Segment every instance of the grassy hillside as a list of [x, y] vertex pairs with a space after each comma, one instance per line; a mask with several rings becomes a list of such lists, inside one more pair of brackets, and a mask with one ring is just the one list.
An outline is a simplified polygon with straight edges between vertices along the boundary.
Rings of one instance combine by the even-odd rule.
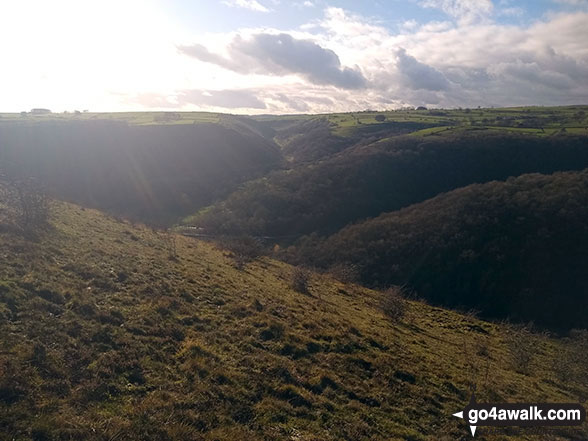
[[275, 172], [262, 179], [248, 183], [227, 198], [186, 221], [218, 233], [266, 235], [281, 237], [294, 237], [315, 232], [319, 234], [333, 233], [350, 223], [404, 207], [430, 198], [440, 193], [474, 183], [506, 178], [532, 172], [549, 173], [561, 170], [579, 170], [588, 167], [588, 137], [572, 136], [536, 137], [516, 135], [465, 133], [459, 136], [427, 137], [402, 136], [354, 146], [326, 159], [293, 167], [289, 170]]
[[159, 125], [130, 125], [125, 122], [108, 120], [68, 121], [51, 120], [32, 122], [6, 122], [3, 118], [0, 122], [0, 170], [17, 179], [33, 176], [43, 183], [51, 193], [57, 197], [154, 224], [170, 224], [236, 189], [244, 181], [261, 176], [281, 164], [281, 154], [275, 144], [243, 125], [239, 127], [209, 122], [195, 124]]
[[[470, 386], [476, 384], [478, 401], [575, 401], [587, 395], [583, 361], [575, 356], [581, 343], [530, 334], [417, 302], [409, 302], [406, 316], [395, 322], [381, 312], [382, 293], [340, 283], [324, 276], [312, 275], [307, 295], [290, 289], [292, 267], [263, 257], [238, 270], [230, 254], [205, 243], [119, 222], [92, 210], [56, 202], [52, 208], [51, 225], [34, 243], [19, 237], [4, 219], [0, 235], [0, 439], [21, 440], [346, 440], [442, 440], [469, 439], [463, 422], [450, 415], [468, 403]], [[525, 430], [480, 430], [477, 440], [526, 440], [539, 439]], [[588, 427], [549, 429], [542, 439], [579, 441], [588, 438]]]
[[387, 286], [391, 284], [405, 284], [434, 303], [478, 309], [487, 317], [509, 318], [519, 321], [534, 321], [538, 324], [554, 328], [588, 328], [588, 291], [588, 171], [559, 173], [551, 175], [530, 174], [504, 181], [473, 185], [458, 189], [422, 203], [345, 228], [324, 241], [307, 238], [289, 250], [294, 258], [320, 266], [353, 266], [358, 272], [362, 283], [373, 286]]

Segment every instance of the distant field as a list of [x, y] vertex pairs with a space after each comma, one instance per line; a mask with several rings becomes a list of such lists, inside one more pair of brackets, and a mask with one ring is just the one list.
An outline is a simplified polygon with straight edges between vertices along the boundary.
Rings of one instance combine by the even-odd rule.
[[460, 109], [448, 110], [442, 109], [420, 110], [404, 110], [380, 112], [369, 112], [339, 113], [326, 115], [334, 134], [341, 136], [353, 136], [358, 130], [365, 131], [369, 127], [376, 130], [379, 125], [393, 122], [398, 123], [416, 123], [434, 126], [413, 132], [416, 135], [444, 135], [463, 128], [478, 130], [485, 129], [496, 131], [523, 132], [527, 134], [535, 134], [539, 136], [551, 135], [562, 131], [575, 134], [588, 134], [588, 106], [570, 106], [566, 107], [535, 107], [467, 109]]
[[0, 113], [0, 122], [5, 121], [20, 121], [24, 122], [53, 121], [80, 121], [103, 120], [114, 120], [123, 121], [133, 125], [159, 125], [182, 124], [213, 123], [218, 123], [222, 117], [222, 114], [206, 112], [123, 112], [93, 113], [87, 112], [85, 113], [54, 113], [43, 115], [36, 115], [30, 114], [22, 115], [19, 113]]
[[[504, 131], [542, 136], [567, 133], [578, 135], [588, 135], [588, 106], [567, 106], [565, 107], [528, 107], [461, 109], [400, 110], [379, 112], [368, 111], [319, 115], [269, 115], [249, 116], [253, 120], [279, 128], [285, 125], [321, 117], [326, 118], [330, 125], [332, 134], [337, 136], [348, 137], [386, 130], [386, 126], [394, 123], [400, 125], [405, 124], [414, 136], [442, 136], [452, 134], [456, 131], [473, 130]], [[53, 113], [45, 115], [38, 115], [14, 113], [0, 113], [0, 122], [5, 121], [32, 122], [54, 120], [70, 121], [109, 120], [124, 121], [131, 125], [166, 125], [212, 123], [222, 122], [224, 118], [230, 118], [234, 115], [208, 112], [115, 112], [103, 113], [83, 112], [81, 113]]]

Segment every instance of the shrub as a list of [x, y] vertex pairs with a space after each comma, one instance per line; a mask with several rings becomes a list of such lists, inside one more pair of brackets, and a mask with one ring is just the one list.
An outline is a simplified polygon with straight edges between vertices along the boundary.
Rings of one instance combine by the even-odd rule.
[[234, 237], [224, 236], [219, 239], [219, 245], [223, 248], [231, 251], [237, 268], [242, 269], [245, 265], [247, 263], [264, 254], [264, 249], [259, 240], [251, 236], [244, 236]]
[[345, 263], [338, 263], [330, 267], [329, 272], [338, 280], [344, 283], [359, 283], [360, 279], [360, 272], [357, 265]]
[[475, 342], [475, 347], [476, 355], [477, 355], [481, 357], [490, 357], [490, 347], [487, 340], [479, 340]]
[[177, 251], [177, 241], [176, 235], [167, 231], [163, 231], [160, 236], [164, 247], [168, 254], [168, 258], [171, 260], [177, 260], [178, 256]]
[[260, 334], [261, 339], [265, 341], [275, 339], [281, 339], [284, 335], [285, 327], [280, 323], [272, 323], [269, 327], [261, 331]]
[[508, 346], [510, 351], [511, 359], [514, 368], [517, 372], [528, 375], [530, 373], [536, 347], [536, 343], [529, 329], [523, 326], [513, 329], [513, 330], [508, 341]]
[[401, 320], [405, 316], [407, 309], [407, 302], [403, 296], [401, 288], [394, 286], [396, 287], [391, 287], [384, 292], [382, 303], [382, 309], [386, 316], [396, 322]]
[[291, 288], [297, 292], [305, 294], [309, 293], [309, 289], [310, 273], [309, 271], [303, 268], [299, 267], [295, 267], [292, 272], [291, 279]]

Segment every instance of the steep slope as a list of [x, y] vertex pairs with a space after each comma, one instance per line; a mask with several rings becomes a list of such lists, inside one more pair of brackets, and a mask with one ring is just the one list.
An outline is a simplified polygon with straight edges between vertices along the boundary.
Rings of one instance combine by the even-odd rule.
[[386, 286], [390, 284], [406, 284], [428, 299], [438, 304], [475, 308], [488, 317], [509, 318], [520, 321], [534, 321], [538, 324], [554, 328], [588, 328], [588, 170], [548, 175], [530, 174], [500, 182], [473, 185], [453, 191], [422, 203], [348, 227], [323, 241], [304, 240], [289, 252], [301, 260], [310, 261], [319, 266], [351, 265], [358, 269], [363, 283], [372, 286]]
[[70, 121], [0, 122], [0, 168], [18, 178], [33, 176], [45, 184], [52, 194], [64, 199], [154, 224], [169, 224], [235, 190], [242, 182], [262, 175], [281, 164], [281, 155], [276, 145], [246, 127], [228, 127], [219, 123], [133, 126], [119, 121]]
[[[381, 293], [314, 275], [307, 295], [293, 291], [289, 284], [292, 267], [263, 257], [239, 270], [235, 269], [232, 256], [208, 244], [118, 222], [95, 211], [57, 202], [52, 209], [52, 226], [34, 243], [19, 237], [5, 224], [0, 234], [0, 438], [20, 440], [138, 440], [431, 440], [467, 438], [464, 423], [450, 415], [468, 403], [470, 387], [475, 383], [479, 401], [575, 401], [588, 392], [572, 373], [583, 369], [570, 362], [563, 371], [553, 363], [578, 347], [569, 342], [530, 334], [412, 301], [404, 318], [394, 323], [380, 311]], [[588, 436], [587, 427], [550, 430], [555, 439], [582, 440]], [[504, 431], [480, 430], [479, 440], [504, 440]], [[512, 349], [522, 345], [534, 359], [522, 366]], [[509, 440], [537, 439], [522, 430], [510, 430]]]
[[549, 173], [562, 170], [579, 170], [588, 167], [588, 137], [567, 136], [544, 138], [510, 135], [466, 134], [454, 137], [425, 138], [413, 136], [396, 138], [350, 148], [326, 160], [273, 173], [262, 179], [248, 183], [226, 199], [189, 218], [187, 222], [203, 227], [212, 232], [231, 234], [246, 234], [294, 237], [315, 232], [319, 234], [333, 233], [347, 224], [401, 208], [430, 198], [440, 193], [467, 185], [534, 172]]

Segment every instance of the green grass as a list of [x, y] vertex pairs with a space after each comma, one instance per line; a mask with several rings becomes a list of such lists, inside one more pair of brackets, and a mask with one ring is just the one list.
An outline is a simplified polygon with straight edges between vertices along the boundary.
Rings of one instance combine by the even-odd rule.
[[132, 125], [166, 125], [187, 124], [210, 123], [218, 123], [223, 118], [222, 114], [207, 112], [114, 112], [102, 113], [87, 112], [78, 114], [72, 113], [55, 113], [44, 115], [34, 115], [28, 114], [24, 116], [14, 113], [4, 113], [0, 114], [0, 124], [4, 121], [32, 122], [49, 121], [81, 121], [104, 120], [112, 120], [126, 122]]
[[[292, 267], [264, 256], [238, 270], [231, 253], [194, 239], [166, 234], [112, 219], [95, 211], [57, 202], [52, 210], [52, 227], [36, 242], [30, 242], [4, 228], [0, 230], [0, 346], [0, 439], [41, 439], [298, 440], [432, 440], [465, 438], [466, 426], [451, 415], [468, 403], [471, 384], [476, 383], [478, 401], [574, 401], [587, 392], [585, 384], [560, 380], [552, 365], [567, 349], [563, 341], [541, 335], [526, 336], [535, 356], [527, 374], [516, 371], [508, 345], [516, 332], [509, 326], [480, 321], [474, 317], [412, 301], [404, 318], [395, 324], [381, 312], [382, 293], [341, 283], [326, 275], [312, 274], [307, 295], [293, 291], [290, 286]], [[481, 430], [478, 440], [530, 440], [538, 438], [524, 431]], [[588, 429], [553, 429], [563, 439], [587, 439]]]

